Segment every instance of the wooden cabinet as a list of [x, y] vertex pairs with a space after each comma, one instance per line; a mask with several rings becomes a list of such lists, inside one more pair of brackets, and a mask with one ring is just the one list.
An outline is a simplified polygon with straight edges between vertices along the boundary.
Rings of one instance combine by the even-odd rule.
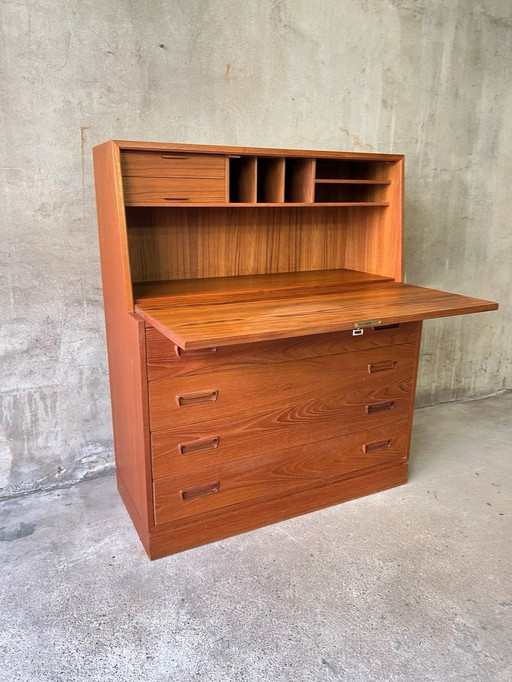
[[156, 558], [406, 482], [408, 456], [422, 319], [497, 309], [495, 303], [402, 283], [402, 222], [403, 156], [110, 141], [94, 148], [95, 171], [118, 487], [149, 556]]

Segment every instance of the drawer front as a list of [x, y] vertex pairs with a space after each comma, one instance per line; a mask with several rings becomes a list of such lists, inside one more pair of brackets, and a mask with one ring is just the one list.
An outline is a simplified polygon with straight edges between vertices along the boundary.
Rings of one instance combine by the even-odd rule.
[[320, 418], [351, 413], [354, 408], [363, 409], [371, 403], [410, 396], [417, 348], [411, 343], [393, 346], [277, 364], [269, 367], [263, 365], [200, 375], [149, 382], [150, 425], [152, 430], [178, 428], [229, 416], [236, 417], [246, 414], [254, 414], [275, 407], [282, 412], [293, 410], [299, 413], [306, 409]]
[[353, 336], [352, 331], [325, 334], [268, 342], [220, 347], [194, 351], [183, 351], [157, 330], [151, 327], [146, 328], [146, 343], [149, 381], [173, 377], [204, 374], [224, 370], [263, 366], [321, 356], [407, 343], [416, 343], [419, 337], [419, 323], [413, 322], [402, 324], [364, 329], [361, 335]]
[[[367, 403], [363, 397], [355, 395], [349, 397], [359, 401], [344, 409], [327, 409], [325, 405], [313, 402], [284, 408], [276, 407], [256, 413], [235, 417], [231, 416], [185, 427], [151, 433], [151, 442], [153, 478], [158, 479], [175, 473], [196, 471], [206, 466], [211, 466], [307, 443], [311, 443], [377, 427], [384, 427], [394, 422], [409, 420], [412, 408], [413, 398], [410, 394], [403, 397], [390, 399], [386, 396], [370, 396]], [[378, 406], [377, 411], [368, 412], [367, 405]]]
[[168, 477], [154, 482], [155, 519], [157, 524], [174, 521], [255, 499], [276, 497], [301, 489], [331, 482], [353, 472], [396, 461], [407, 460], [408, 434], [407, 424], [398, 423], [381, 428], [290, 448], [256, 457], [239, 460], [191, 473]]
[[226, 185], [223, 179], [201, 178], [197, 179], [181, 178], [142, 177], [129, 176], [123, 178], [125, 205], [168, 205], [196, 203], [222, 203], [227, 201]]
[[126, 151], [121, 154], [122, 175], [127, 176], [194, 178], [225, 178], [226, 172], [226, 155], [215, 155], [173, 152]]

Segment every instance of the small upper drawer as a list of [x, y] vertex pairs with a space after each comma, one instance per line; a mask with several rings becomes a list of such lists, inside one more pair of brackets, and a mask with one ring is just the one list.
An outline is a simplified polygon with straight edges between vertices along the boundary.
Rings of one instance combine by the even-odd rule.
[[226, 172], [226, 157], [222, 155], [215, 155], [171, 152], [128, 151], [121, 154], [122, 175], [127, 176], [162, 177], [201, 178], [225, 178]]
[[173, 377], [196, 375], [225, 370], [277, 364], [303, 359], [400, 344], [417, 342], [420, 330], [419, 322], [408, 323], [356, 330], [359, 335], [354, 336], [352, 331], [322, 334], [275, 341], [210, 348], [202, 350], [184, 351], [153, 327], [146, 328], [146, 343], [149, 381]]
[[145, 177], [129, 176], [123, 178], [125, 203], [132, 206], [143, 205], [168, 205], [193, 203], [225, 203], [227, 198], [226, 186], [223, 179], [203, 178], [194, 179], [188, 178]]

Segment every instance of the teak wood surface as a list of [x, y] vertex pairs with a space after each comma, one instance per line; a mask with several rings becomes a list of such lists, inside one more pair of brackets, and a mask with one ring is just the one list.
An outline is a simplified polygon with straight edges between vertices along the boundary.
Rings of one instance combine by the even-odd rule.
[[127, 250], [125, 216], [122, 201], [119, 153], [114, 145], [107, 143], [94, 149], [96, 190], [107, 339], [116, 466], [119, 489], [143, 543], [148, 549], [148, 532], [153, 523], [153, 508], [151, 492], [151, 471], [149, 449], [149, 429], [144, 324], [141, 318], [133, 314], [132, 294]]
[[355, 337], [351, 331], [336, 333], [330, 333], [266, 342], [215, 347], [190, 351], [184, 351], [153, 327], [147, 327], [146, 332], [147, 371], [149, 381], [168, 378], [198, 375], [226, 370], [259, 367], [309, 358], [344, 353], [393, 345], [417, 343], [420, 335], [420, 323], [413, 322], [380, 327], [368, 327]]
[[[274, 451], [243, 461], [238, 460], [202, 468], [199, 475], [196, 471], [155, 480], [155, 514], [157, 523], [171, 521], [204, 513], [212, 510], [237, 504], [249, 500], [285, 494], [298, 489], [338, 479], [348, 473], [407, 459], [407, 428], [402, 424], [393, 424], [378, 432], [356, 433], [326, 441], [315, 442], [279, 451]], [[218, 482], [217, 490], [188, 500], [182, 500], [181, 491]]]
[[226, 277], [347, 269], [401, 280], [401, 237], [398, 230], [389, 226], [390, 215], [396, 208], [329, 207], [317, 206], [306, 209], [286, 207], [275, 208], [257, 207], [249, 208], [182, 208], [127, 207], [126, 213], [129, 227], [127, 237], [129, 245], [131, 274], [133, 282]]
[[347, 160], [385, 161], [386, 162], [403, 160], [404, 156], [400, 154], [383, 154], [364, 152], [346, 152], [327, 150], [313, 150], [274, 148], [266, 148], [239, 146], [203, 145], [164, 142], [150, 142], [119, 140], [113, 140], [109, 142], [122, 150], [175, 151], [179, 153], [189, 152], [208, 154], [249, 155], [287, 157], [291, 156]]
[[135, 309], [145, 320], [147, 324], [156, 328], [183, 349], [198, 349], [218, 345], [228, 345], [346, 330], [356, 328], [371, 322], [372, 326], [495, 310], [497, 303], [396, 282], [385, 282], [351, 287], [336, 293], [268, 301], [263, 300], [221, 304], [176, 305], [171, 308], [161, 308], [140, 302]]
[[324, 508], [329, 506], [401, 485], [407, 482], [407, 461], [401, 461], [397, 464], [392, 463], [367, 470], [351, 472], [338, 481], [317, 483], [306, 489], [275, 497], [215, 510], [201, 516], [161, 525], [151, 533], [148, 539], [148, 555], [153, 559], [211, 542], [266, 525]]
[[422, 319], [497, 309], [493, 302], [403, 284], [403, 200], [404, 160], [403, 155], [119, 141], [109, 141], [93, 149], [118, 487], [149, 557], [156, 558], [406, 482]]
[[[149, 383], [150, 424], [152, 431], [168, 428], [176, 428], [220, 418], [278, 408], [291, 411], [294, 407], [299, 414], [302, 406], [310, 406], [311, 413], [323, 417], [330, 415], [339, 420], [343, 419], [343, 414], [346, 409], [352, 419], [354, 408], [365, 414], [365, 405], [401, 396], [411, 390], [409, 385], [414, 363], [415, 345], [409, 344], [351, 352], [344, 355], [329, 355], [275, 364], [271, 370], [273, 380], [269, 385], [269, 366], [265, 364], [185, 377], [174, 377]], [[192, 396], [191, 405], [180, 405], [179, 396]]]
[[230, 277], [225, 277], [139, 282], [134, 284], [134, 297], [136, 303], [154, 307], [164, 307], [175, 304], [186, 303], [221, 302], [248, 300], [267, 300], [285, 295], [300, 295], [306, 293], [326, 293], [336, 291], [348, 284], [352, 285], [365, 283], [390, 281], [391, 278], [373, 274], [346, 269], [327, 270]]

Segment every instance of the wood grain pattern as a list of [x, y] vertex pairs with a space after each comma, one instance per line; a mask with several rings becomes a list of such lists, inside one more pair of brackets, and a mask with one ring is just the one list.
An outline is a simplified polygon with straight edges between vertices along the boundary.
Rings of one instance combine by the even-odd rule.
[[151, 485], [151, 469], [149, 447], [149, 430], [144, 322], [131, 311], [131, 287], [129, 281], [128, 260], [124, 214], [122, 203], [119, 158], [116, 148], [107, 143], [95, 148], [94, 155], [98, 216], [109, 367], [116, 467], [119, 486], [141, 538], [145, 538], [153, 524], [153, 511]]
[[[383, 426], [408, 419], [413, 398], [411, 391], [413, 380], [412, 374], [408, 381], [401, 384], [395, 384], [389, 393], [381, 383], [374, 393], [353, 386], [345, 395], [344, 400], [334, 397], [329, 405], [325, 400], [311, 400], [305, 403], [264, 407], [257, 411], [214, 419], [164, 431], [152, 432], [153, 476], [157, 478], [179, 472], [196, 470], [206, 466], [244, 458], [316, 441], [329, 439], [359, 431]], [[218, 438], [218, 446], [191, 454], [186, 457], [180, 456], [180, 444], [213, 438]], [[394, 408], [369, 414], [365, 405], [387, 401], [392, 397]]]
[[[252, 414], [275, 407], [288, 411], [310, 404], [323, 418], [329, 413], [343, 420], [345, 409], [351, 412], [355, 406], [362, 410], [367, 403], [409, 395], [411, 375], [414, 363], [415, 345], [389, 346], [343, 354], [328, 355], [275, 364], [270, 371], [266, 364], [184, 377], [179, 377], [149, 382], [150, 423], [152, 431], [171, 428], [178, 428], [231, 415]], [[369, 363], [394, 363], [394, 369], [376, 373], [369, 373]], [[179, 400], [179, 396], [191, 396], [191, 400]]]
[[314, 185], [315, 163], [315, 159], [297, 159], [289, 158], [286, 162], [286, 183], [285, 187], [286, 201], [290, 202], [305, 203], [309, 203], [314, 201]]
[[149, 556], [154, 559], [224, 538], [336, 504], [404, 484], [407, 480], [407, 462], [401, 462], [365, 472], [356, 472], [339, 481], [296, 492], [288, 495], [241, 506], [224, 509], [209, 513], [191, 522], [182, 521], [179, 526], [175, 522], [163, 526], [151, 534]]
[[[402, 284], [403, 156], [393, 155], [115, 141], [100, 145], [94, 152], [118, 481], [119, 490], [149, 555], [154, 558], [405, 482], [422, 319], [496, 309], [496, 303]], [[324, 204], [312, 205], [315, 195]], [[353, 328], [364, 333], [354, 338]]]
[[[238, 208], [256, 208], [259, 210], [265, 208], [276, 208], [280, 209], [293, 208], [307, 208], [313, 210], [317, 208], [327, 207], [344, 208], [350, 207], [355, 208], [384, 208], [389, 206], [389, 202], [385, 201], [365, 201], [361, 200], [347, 201], [323, 201], [319, 203], [287, 202], [263, 202], [253, 201], [241, 202], [235, 201], [227, 203], [222, 201], [213, 200], [211, 201], [190, 201], [186, 203], [176, 204], [183, 206], [201, 208], [207, 207], [214, 208], [223, 208], [227, 207], [231, 209]], [[168, 203], [163, 200], [161, 202], [133, 204], [138, 206], [159, 207], [167, 207]]]
[[[316, 442], [243, 460], [220, 464], [189, 473], [172, 476], [154, 481], [155, 520], [157, 524], [192, 516], [249, 500], [286, 494], [292, 491], [338, 479], [351, 472], [402, 460], [406, 460], [407, 428], [400, 424], [393, 424], [381, 429], [348, 435], [327, 441]], [[182, 500], [182, 491], [189, 489], [201, 491], [201, 486], [205, 486], [205, 494], [196, 495], [187, 500]], [[370, 452], [365, 452], [365, 446], [372, 443], [378, 447]], [[211, 482], [217, 482], [207, 490]]]
[[178, 153], [169, 154], [164, 152], [142, 151], [129, 151], [121, 153], [121, 167], [123, 176], [167, 177], [180, 178], [225, 178], [226, 168], [226, 157], [222, 155], [209, 155]]
[[350, 214], [350, 230], [348, 235], [345, 256], [345, 267], [357, 270], [363, 269], [367, 271], [389, 276], [399, 282], [403, 282], [403, 173], [404, 163], [402, 159], [393, 163], [386, 163], [366, 164], [372, 180], [388, 180], [391, 185], [381, 188], [386, 192], [378, 196], [387, 198], [389, 206], [380, 212], [378, 224], [373, 218], [362, 213], [358, 215]]
[[183, 351], [157, 330], [151, 327], [146, 328], [146, 348], [148, 367], [148, 380], [153, 380], [184, 376], [197, 375], [231, 369], [242, 369], [254, 366], [266, 366], [290, 361], [406, 343], [415, 344], [420, 340], [420, 323], [412, 322], [385, 328], [365, 328], [360, 335], [354, 337], [352, 331], [328, 334], [323, 334], [276, 341], [209, 348], [197, 351]]
[[150, 177], [125, 176], [123, 180], [125, 204], [129, 206], [143, 206], [197, 203], [225, 203], [227, 199], [224, 180], [215, 178], [200, 178]]
[[259, 202], [280, 203], [284, 202], [285, 198], [285, 158], [272, 158], [260, 157], [258, 160], [258, 177], [257, 186], [258, 184], [257, 199]]
[[374, 274], [343, 269], [327, 270], [233, 277], [225, 277], [179, 280], [166, 280], [150, 282], [137, 282], [133, 287], [135, 301], [156, 307], [165, 307], [174, 303], [182, 303], [227, 302], [232, 301], [282, 298], [283, 294], [292, 295], [317, 292], [324, 293], [335, 291], [348, 284], [358, 284], [389, 281], [389, 278]]
[[120, 167], [119, 151], [114, 144], [107, 142], [94, 148], [93, 152], [98, 229], [102, 272], [103, 292], [112, 300], [111, 309], [116, 309], [119, 305], [123, 311], [133, 312], [133, 300], [131, 270], [128, 247], [127, 229], [122, 194], [122, 181]]
[[113, 140], [112, 143], [123, 149], [163, 151], [192, 152], [208, 154], [230, 154], [235, 155], [240, 154], [274, 156], [284, 156], [330, 158], [353, 160], [355, 159], [377, 161], [375, 160], [390, 161], [397, 161], [403, 159], [403, 154], [382, 154], [363, 152], [345, 152], [338, 151], [272, 148], [264, 148], [240, 146], [201, 145], [166, 142], [150, 142], [119, 140]]
[[[127, 208], [132, 276], [134, 282], [224, 277], [326, 270], [347, 268], [346, 261], [347, 240], [352, 234], [352, 221], [362, 221], [367, 230], [377, 230], [383, 218], [381, 208], [345, 208], [314, 207], [305, 211], [298, 208], [169, 208]], [[384, 276], [380, 266], [375, 270], [362, 267], [362, 259], [353, 270]], [[387, 242], [383, 241], [382, 248], [385, 252]]]
[[171, 309], [155, 309], [140, 303], [136, 308], [149, 325], [153, 326], [183, 349], [192, 349], [252, 342], [345, 330], [356, 327], [359, 322], [367, 320], [380, 320], [374, 324], [387, 324], [493, 310], [498, 307], [496, 303], [440, 291], [393, 282], [367, 284], [357, 287], [346, 287], [343, 292], [271, 301], [250, 301], [220, 305], [191, 305], [175, 306]]
[[243, 202], [252, 204], [257, 201], [257, 157], [237, 157], [229, 158], [229, 178], [230, 182], [229, 189], [229, 202]]

